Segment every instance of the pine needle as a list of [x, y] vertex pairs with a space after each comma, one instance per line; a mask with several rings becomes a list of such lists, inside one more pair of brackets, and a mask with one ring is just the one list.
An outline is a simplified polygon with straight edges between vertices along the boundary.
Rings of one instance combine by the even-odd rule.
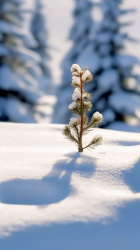
[[73, 125], [69, 125], [73, 133], [77, 140], [79, 140], [79, 133], [78, 129], [77, 124], [71, 124]]
[[84, 128], [85, 131], [91, 129], [89, 128], [97, 127], [102, 121], [100, 117], [94, 118], [94, 116], [92, 116], [91, 120], [88, 125]]
[[78, 140], [73, 136], [75, 135], [72, 135], [71, 130], [69, 126], [70, 125], [66, 125], [62, 131], [62, 133], [66, 138], [75, 143], [78, 144]]
[[103, 139], [102, 136], [95, 136], [89, 144], [85, 147], [82, 149], [88, 148], [92, 148], [93, 150], [96, 146], [101, 145]]

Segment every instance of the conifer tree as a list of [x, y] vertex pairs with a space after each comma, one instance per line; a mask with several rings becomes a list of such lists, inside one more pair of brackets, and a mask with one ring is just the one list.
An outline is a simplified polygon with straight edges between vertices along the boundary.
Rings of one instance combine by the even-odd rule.
[[76, 64], [73, 64], [71, 68], [72, 76], [72, 84], [75, 88], [76, 87], [72, 96], [73, 102], [69, 105], [69, 109], [74, 113], [78, 115], [78, 119], [74, 118], [70, 118], [70, 124], [65, 126], [62, 132], [65, 136], [68, 139], [73, 142], [77, 144], [79, 152], [84, 152], [82, 151], [86, 148], [93, 148], [98, 145], [100, 145], [102, 141], [102, 137], [101, 135], [97, 135], [85, 146], [83, 146], [83, 140], [82, 142], [83, 135], [87, 134], [89, 132], [90, 128], [98, 126], [102, 121], [102, 115], [98, 112], [94, 113], [92, 117], [90, 122], [88, 124], [88, 119], [86, 115], [85, 114], [86, 112], [91, 110], [92, 105], [90, 101], [91, 97], [90, 93], [86, 92], [83, 88], [84, 84], [92, 80], [93, 76], [92, 75], [88, 70], [88, 68], [84, 69], [86, 70], [81, 70], [80, 66]]
[[120, 21], [120, 17], [134, 11], [135, 10], [129, 9], [122, 9], [121, 5], [123, 2], [123, 0], [101, 0], [100, 6], [103, 14], [103, 18], [101, 22], [97, 24], [92, 35], [92, 41], [81, 55], [78, 60], [78, 64], [83, 66], [91, 61], [89, 69], [94, 76], [93, 84], [89, 87], [93, 97], [92, 102], [94, 111], [97, 110], [103, 114], [104, 118], [102, 125], [104, 128], [112, 124], [116, 121], [120, 121], [124, 122], [128, 116], [140, 118], [140, 102], [139, 95], [138, 76], [134, 74], [133, 68], [140, 62], [135, 57], [128, 55], [124, 53], [125, 47], [125, 41], [134, 42], [134, 39], [130, 37], [127, 33], [124, 33], [123, 28], [131, 23], [128, 23]]
[[31, 15], [33, 10], [31, 5], [31, 9], [30, 11], [26, 5], [26, 0], [0, 0], [0, 121], [28, 122], [36, 122], [34, 115], [34, 104], [38, 99], [41, 95], [37, 79], [38, 79], [41, 72], [39, 65], [39, 61], [40, 59], [38, 55], [30, 49], [35, 46], [36, 42], [29, 30]]
[[50, 94], [54, 91], [53, 90], [54, 87], [52, 83], [50, 69], [48, 64], [50, 59], [50, 56], [48, 50], [49, 50], [48, 41], [47, 19], [46, 16], [46, 0], [35, 0], [36, 5], [35, 8], [35, 13], [33, 17], [31, 29], [34, 36], [37, 42], [37, 44], [35, 48], [34, 49], [35, 52], [38, 53], [41, 59], [39, 64], [42, 70], [42, 76], [40, 80], [40, 85], [43, 90], [48, 94]]
[[91, 16], [91, 12], [93, 5], [93, 3], [89, 0], [75, 0], [75, 7], [73, 12], [74, 20], [74, 24], [70, 32], [69, 39], [74, 42], [72, 47], [63, 60], [61, 64], [62, 71], [63, 73], [61, 83], [57, 94], [58, 100], [55, 106], [54, 111], [54, 122], [59, 123], [68, 123], [69, 120], [72, 114], [69, 113], [66, 107], [69, 103], [71, 99], [71, 94], [70, 94], [72, 90], [71, 83], [71, 76], [69, 68], [70, 69], [71, 65], [77, 62], [79, 56], [84, 50], [87, 46], [89, 41], [90, 31], [92, 27], [93, 23], [92, 17]]

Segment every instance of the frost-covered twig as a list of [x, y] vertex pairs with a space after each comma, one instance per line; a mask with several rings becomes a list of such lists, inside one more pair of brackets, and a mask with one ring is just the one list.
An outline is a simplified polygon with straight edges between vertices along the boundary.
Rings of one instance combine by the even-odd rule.
[[73, 64], [71, 68], [72, 76], [72, 84], [75, 88], [76, 87], [72, 96], [73, 102], [69, 105], [69, 109], [74, 113], [78, 115], [78, 118], [71, 118], [69, 125], [65, 126], [62, 132], [66, 137], [68, 139], [69, 139], [78, 145], [78, 148], [79, 152], [83, 152], [83, 149], [88, 148], [93, 148], [98, 145], [101, 144], [102, 140], [102, 136], [100, 135], [95, 136], [89, 144], [85, 147], [83, 147], [82, 143], [82, 139], [83, 135], [87, 133], [91, 127], [95, 127], [99, 125], [102, 121], [103, 117], [102, 116], [99, 112], [94, 113], [92, 117], [90, 122], [88, 124], [88, 119], [86, 115], [85, 114], [86, 112], [91, 110], [92, 105], [90, 101], [91, 97], [90, 93], [86, 92], [83, 88], [84, 84], [92, 80], [93, 78], [92, 74], [88, 70], [88, 68], [81, 70], [80, 66], [76, 64]]

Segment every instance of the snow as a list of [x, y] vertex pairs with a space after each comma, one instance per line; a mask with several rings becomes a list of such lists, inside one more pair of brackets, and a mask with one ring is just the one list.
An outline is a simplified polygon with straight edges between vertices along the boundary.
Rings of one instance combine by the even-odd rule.
[[[123, 78], [128, 79], [128, 77], [132, 77], [137, 83], [135, 73], [132, 72], [135, 66], [139, 64], [139, 44], [130, 42], [129, 34], [139, 39], [138, 25], [140, 16], [139, 13], [140, 6], [137, 0], [131, 1], [123, 1], [118, 10], [118, 5], [120, 1], [104, 1], [104, 12], [107, 14], [103, 20], [101, 16], [101, 24], [97, 20], [97, 24], [93, 23], [89, 29], [91, 28], [91, 33], [85, 36], [79, 32], [85, 27], [88, 22], [86, 18], [87, 12], [86, 7], [82, 10], [85, 10], [84, 18], [79, 19], [81, 9], [80, 6], [81, 1], [76, 1], [76, 7], [72, 13], [77, 14], [76, 19], [71, 20], [69, 16], [69, 20], [71, 23], [67, 30], [69, 35], [69, 28], [73, 26], [70, 37], [73, 41], [71, 48], [64, 61], [63, 60], [64, 77], [62, 77], [62, 88], [60, 89], [65, 95], [67, 86], [65, 85], [70, 84], [70, 79], [67, 68], [71, 67], [68, 61], [71, 57], [73, 59], [72, 63], [78, 63], [83, 70], [87, 66], [94, 76], [94, 79], [92, 85], [87, 85], [85, 90], [92, 94], [93, 100], [92, 98], [93, 107], [101, 112], [105, 112], [107, 121], [113, 122], [116, 116], [115, 111], [108, 103], [108, 95], [113, 92], [113, 93], [117, 92], [122, 88], [122, 84], [120, 82]], [[60, 110], [64, 113], [59, 115], [60, 119], [55, 120], [56, 124], [58, 122], [68, 123], [70, 117], [63, 106], [64, 102], [60, 101], [60, 108], [56, 112]], [[121, 9], [127, 9], [136, 8], [136, 12], [128, 15], [122, 15]], [[93, 14], [97, 14], [96, 5], [93, 9], [92, 16], [94, 18]], [[132, 26], [125, 26], [133, 18]], [[117, 45], [116, 51], [112, 51], [113, 44]], [[59, 102], [60, 91], [58, 94], [58, 106]], [[113, 19], [112, 15], [113, 15], [119, 18]], [[140, 67], [138, 66], [138, 74], [140, 71]], [[138, 90], [137, 86], [134, 90], [134, 92]], [[104, 105], [102, 99], [106, 99]], [[72, 97], [69, 94], [67, 99]], [[67, 105], [71, 102], [70, 98]], [[104, 108], [99, 109], [100, 105]], [[98, 97], [95, 96], [97, 91]], [[70, 92], [70, 87], [67, 91]], [[90, 17], [90, 12], [88, 14]], [[71, 12], [71, 5], [70, 10]]]
[[122, 91], [111, 95], [109, 99], [109, 102], [112, 107], [118, 112], [121, 114], [129, 115], [133, 116], [137, 116], [135, 117], [140, 118], [140, 99], [138, 95], [133, 94]]
[[[97, 71], [100, 67], [101, 61], [97, 53], [94, 51], [93, 46], [91, 43], [88, 47], [87, 45], [87, 49], [86, 47], [83, 52], [79, 55], [78, 59], [78, 63], [80, 64], [83, 69], [87, 67], [89, 68], [89, 70], [93, 72], [93, 73]], [[94, 57], [94, 61], [93, 59]]]
[[96, 120], [98, 118], [103, 119], [102, 113], [101, 115], [99, 112], [95, 112], [93, 115], [93, 116]]
[[[47, 11], [46, 13], [48, 22], [49, 44], [53, 45], [51, 46], [58, 49], [57, 50], [53, 50], [51, 51], [51, 55], [52, 59], [50, 63], [54, 69], [53, 72], [53, 76], [56, 83], [60, 82], [60, 77], [62, 72], [59, 66], [64, 56], [72, 45], [72, 43], [67, 39], [69, 34], [69, 31], [73, 24], [73, 18], [71, 14], [74, 8], [75, 1], [68, 1], [64, 2], [63, 0], [52, 0], [54, 1], [49, 1], [46, 3], [47, 7]], [[122, 8], [126, 9], [131, 8], [129, 9], [136, 8], [136, 12], [128, 15], [124, 15], [124, 17], [121, 17], [121, 21], [130, 22], [131, 19], [133, 23], [131, 26], [123, 27], [124, 31], [129, 33], [133, 37], [140, 39], [139, 27], [140, 19], [140, 5], [139, 0], [135, 0], [131, 1], [123, 1], [122, 6]], [[135, 44], [131, 44], [131, 43], [126, 41], [125, 46], [127, 46], [126, 48], [127, 54], [135, 55], [136, 56], [140, 59], [140, 45], [139, 43]], [[108, 22], [108, 20], [104, 20], [104, 27], [112, 27], [112, 30], [117, 28], [115, 26], [116, 24], [112, 22], [112, 23]], [[87, 62], [86, 64], [83, 68], [88, 66]], [[95, 10], [94, 17], [97, 14]], [[80, 0], [79, 5], [81, 5], [81, 1]], [[95, 0], [91, 2], [95, 2]], [[28, 0], [28, 4], [30, 3]], [[79, 65], [81, 65], [82, 66], [80, 62]], [[107, 47], [107, 45], [104, 46]], [[103, 51], [106, 52], [106, 50]], [[95, 9], [94, 7], [93, 10]]]
[[119, 79], [119, 72], [118, 74], [117, 70], [113, 69], [108, 69], [104, 71], [102, 72], [104, 73], [101, 73], [98, 79], [99, 87], [105, 89], [106, 91], [110, 89], [111, 87], [115, 89], [118, 85]]
[[137, 58], [133, 56], [125, 55], [118, 54], [116, 57], [116, 61], [119, 66], [123, 68], [129, 68], [133, 67], [133, 66], [138, 64], [139, 66], [140, 62]]
[[72, 79], [72, 83], [78, 83], [76, 84], [80, 85], [80, 78], [75, 76], [73, 76]]
[[140, 168], [140, 159], [139, 155], [140, 149], [140, 134], [129, 133], [98, 129], [92, 130], [86, 138], [87, 142], [95, 135], [99, 133], [103, 136], [103, 144], [96, 149], [90, 152], [86, 150], [82, 153], [78, 153], [76, 146], [64, 138], [61, 133], [63, 125], [10, 124], [0, 123], [0, 190], [0, 212], [1, 216], [0, 223], [0, 249], [3, 250], [40, 250], [52, 249], [71, 250], [87, 250], [92, 250], [94, 246], [98, 250], [118, 249], [127, 250], [139, 250], [139, 243], [140, 219], [139, 215], [140, 205], [140, 184], [139, 180]]
[[99, 44], [102, 43], [100, 44], [109, 43], [112, 37], [112, 33], [110, 32], [101, 32], [103, 33], [99, 33], [96, 38], [96, 39]]
[[84, 81], [88, 78], [87, 77], [91, 75], [90, 71], [86, 70], [82, 77], [83, 82]]
[[101, 44], [99, 50], [99, 54], [102, 56], [108, 56], [109, 52], [110, 54], [111, 48], [110, 44]]
[[122, 35], [120, 34], [115, 34], [113, 37], [113, 42], [118, 46], [123, 46], [124, 39]]
[[54, 95], [45, 95], [40, 98], [39, 99], [36, 104], [34, 108], [36, 121], [39, 123], [46, 124], [46, 123], [49, 124], [53, 121], [52, 120], [53, 108], [56, 102], [56, 96]]
[[76, 102], [72, 102], [69, 106], [69, 110], [70, 109], [76, 108], [77, 104]]
[[[34, 117], [34, 109], [33, 104], [35, 104], [39, 98], [43, 95], [40, 84], [40, 80], [42, 76], [42, 71], [39, 65], [41, 58], [39, 54], [32, 50], [37, 43], [34, 37], [33, 40], [33, 44], [31, 41], [31, 37], [26, 37], [30, 32], [31, 21], [34, 14], [35, 1], [33, 1], [28, 5], [26, 0], [21, 1], [17, 0], [13, 0], [11, 4], [6, 6], [2, 0], [1, 4], [4, 9], [4, 13], [2, 12], [0, 23], [0, 33], [6, 37], [2, 40], [4, 52], [0, 55], [4, 57], [1, 64], [0, 71], [1, 78], [0, 79], [0, 86], [2, 90], [1, 97], [1, 104], [2, 102], [1, 112], [2, 116], [0, 118], [1, 121], [22, 122], [36, 122], [36, 119]], [[28, 48], [26, 41], [30, 41]], [[2, 49], [1, 45], [0, 52]]]
[[1, 56], [6, 56], [8, 53], [8, 49], [2, 44], [0, 44], [0, 52]]
[[34, 49], [35, 55], [36, 53], [38, 54], [40, 58], [40, 62], [39, 65], [41, 69], [43, 74], [39, 81], [41, 88], [46, 94], [53, 94], [53, 85], [51, 89], [50, 86], [50, 82], [54, 83], [53, 82], [51, 78], [51, 69], [49, 65], [50, 57], [50, 50], [48, 42], [48, 31], [47, 29], [48, 25], [46, 12], [47, 10], [47, 6], [44, 0], [38, 0], [33, 2], [35, 2], [35, 12], [33, 17], [31, 21], [31, 30], [37, 42], [37, 46]]
[[71, 72], [73, 72], [78, 71], [80, 74], [81, 69], [79, 65], [77, 64], [73, 64], [71, 68]]
[[[106, 70], [107, 69], [112, 68], [113, 64], [113, 58], [111, 56], [107, 56], [107, 57], [102, 58], [101, 63], [102, 68]], [[101, 51], [100, 50], [100, 52], [101, 52]], [[106, 52], [107, 52], [107, 51], [106, 50]]]
[[[72, 96], [73, 101], [77, 101], [77, 100], [81, 99], [81, 92], [79, 88], [75, 88], [74, 92]], [[82, 96], [83, 99], [87, 97], [87, 93], [83, 93]]]
[[81, 94], [80, 89], [76, 88], [74, 91], [73, 95], [72, 96], [73, 101], [75, 101], [79, 99], [81, 99]]
[[85, 101], [84, 104], [84, 106], [90, 109], [91, 107], [91, 102]]
[[132, 125], [132, 124], [130, 125], [123, 122], [118, 121], [113, 123], [107, 127], [108, 129], [121, 131], [128, 132], [139, 133], [140, 131], [140, 125], [139, 123]]
[[11, 53], [17, 56], [23, 60], [23, 61], [28, 62], [32, 62], [37, 61], [35, 62], [40, 62], [40, 56], [36, 53], [32, 51], [30, 51], [30, 50], [23, 47], [13, 48], [11, 47], [10, 49]]
[[75, 118], [71, 118], [70, 121], [70, 123], [68, 124], [72, 125], [76, 123], [77, 123], [77, 119]]
[[107, 108], [109, 109], [106, 109], [103, 113], [103, 120], [102, 124], [106, 124], [111, 122], [115, 120], [115, 112], [111, 109]]

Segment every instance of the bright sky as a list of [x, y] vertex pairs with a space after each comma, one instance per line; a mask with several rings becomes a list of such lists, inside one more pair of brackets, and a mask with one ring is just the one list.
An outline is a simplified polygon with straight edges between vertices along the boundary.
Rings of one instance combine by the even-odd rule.
[[[54, 81], [59, 84], [61, 77], [61, 70], [59, 66], [61, 61], [63, 57], [71, 46], [72, 44], [71, 42], [67, 40], [69, 33], [70, 29], [72, 26], [73, 22], [72, 11], [74, 7], [74, 0], [50, 0], [52, 1], [47, 1], [47, 10], [49, 37], [49, 44], [53, 47], [51, 51], [52, 60], [51, 63], [52, 70]], [[140, 41], [140, 33], [139, 29], [140, 21], [140, 1], [138, 0], [124, 0], [124, 7], [136, 8], [136, 13], [131, 14], [127, 15], [122, 19], [130, 21], [130, 20], [134, 21], [134, 23], [131, 27], [127, 28], [128, 31], [131, 36], [139, 39]], [[140, 44], [127, 43], [127, 50], [130, 54], [138, 56], [140, 60]]]

